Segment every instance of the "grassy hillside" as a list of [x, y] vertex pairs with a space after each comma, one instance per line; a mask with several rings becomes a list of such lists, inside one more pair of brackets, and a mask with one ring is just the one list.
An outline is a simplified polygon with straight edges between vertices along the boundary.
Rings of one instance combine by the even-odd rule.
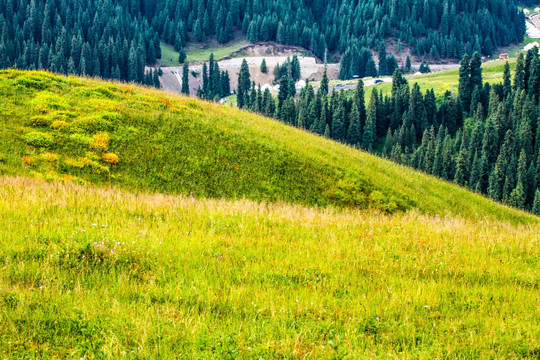
[[328, 206], [364, 208], [374, 208], [389, 212], [415, 209], [426, 214], [498, 219], [513, 222], [537, 221], [535, 217], [500, 205], [463, 189], [334, 142], [285, 126], [281, 123], [226, 107], [131, 85], [115, 84], [94, 80], [62, 77], [43, 72], [0, 71], [0, 98], [2, 102], [0, 129], [0, 175], [31, 175], [35, 177], [101, 185], [117, 185], [127, 189], [189, 194], [209, 198], [246, 198], [257, 201], [296, 203], [311, 206]]
[[[237, 39], [233, 40], [226, 44], [222, 44], [210, 42], [210, 44], [205, 44], [191, 43], [186, 46], [184, 50], [186, 51], [186, 61], [191, 62], [207, 62], [211, 54], [214, 54], [215, 60], [219, 61], [226, 58], [248, 46], [250, 43], [241, 37]], [[162, 57], [157, 63], [161, 66], [179, 66], [179, 52], [174, 49], [174, 47], [168, 44], [161, 43]]]
[[[422, 91], [424, 92], [429, 89], [434, 89], [435, 95], [439, 98], [443, 97], [446, 91], [452, 91], [457, 94], [459, 85], [459, 69], [449, 70], [439, 72], [407, 77], [410, 84], [418, 83]], [[516, 59], [509, 59], [509, 60], [499, 60], [487, 62], [482, 65], [484, 81], [492, 84], [503, 83], [504, 64], [508, 61], [513, 75], [516, 67]], [[391, 83], [382, 83], [374, 86], [367, 87], [366, 94], [368, 97], [374, 87], [386, 94], [390, 95], [392, 87]]]
[[191, 197], [135, 194], [115, 189], [105, 189], [5, 176], [0, 178], [0, 355], [4, 358], [217, 358], [428, 358], [537, 358], [540, 351], [540, 304], [538, 299], [540, 247], [538, 226], [513, 226], [497, 221], [477, 221], [423, 215], [416, 213], [385, 215], [378, 212], [321, 210], [278, 204], [265, 205], [246, 201], [198, 200]]

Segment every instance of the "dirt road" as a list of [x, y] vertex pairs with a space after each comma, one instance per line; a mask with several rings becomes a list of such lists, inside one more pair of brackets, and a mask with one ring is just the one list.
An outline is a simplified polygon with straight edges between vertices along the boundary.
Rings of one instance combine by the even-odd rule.
[[[284, 64], [287, 60], [287, 56], [254, 56], [250, 57], [245, 57], [249, 67], [252, 81], [265, 87], [272, 86], [274, 75], [274, 69], [277, 64]], [[301, 77], [303, 80], [308, 79], [311, 81], [321, 81], [325, 65], [320, 63], [313, 57], [308, 57], [298, 56], [301, 67]], [[163, 90], [179, 93], [181, 91], [182, 75], [182, 67], [163, 67], [163, 75], [160, 79]], [[241, 57], [219, 61], [219, 66], [222, 71], [228, 71], [231, 81], [231, 89], [234, 91], [237, 87], [237, 80], [239, 71], [244, 58]], [[195, 95], [197, 91], [202, 85], [202, 65], [191, 65], [190, 70], [189, 82], [191, 95]], [[429, 64], [430, 68], [432, 72], [437, 72], [459, 68], [459, 64]], [[329, 79], [337, 79], [339, 74], [339, 64], [326, 64]], [[260, 70], [260, 66], [264, 58], [266, 60], [268, 71], [264, 75]], [[344, 89], [342, 90], [352, 89], [356, 87], [355, 85], [344, 85], [336, 87], [337, 90]], [[369, 86], [374, 84], [375, 79], [369, 79], [365, 81], [365, 85]], [[384, 82], [391, 82], [391, 78], [380, 78]], [[420, 65], [413, 65], [413, 70], [418, 70]]]

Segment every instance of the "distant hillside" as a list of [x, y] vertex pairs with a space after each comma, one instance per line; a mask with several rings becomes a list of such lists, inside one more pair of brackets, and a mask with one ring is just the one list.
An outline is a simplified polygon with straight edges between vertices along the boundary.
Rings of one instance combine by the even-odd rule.
[[[456, 0], [412, 0], [408, 1], [380, 0], [248, 1], [232, 0], [122, 0], [96, 1], [90, 0], [70, 1], [0, 0], [0, 68], [47, 69], [58, 73], [97, 76], [157, 85], [153, 74], [145, 74], [145, 64], [154, 65], [163, 57], [170, 63], [170, 47], [164, 46], [162, 54], [161, 42], [173, 46], [176, 51], [181, 51], [190, 43], [205, 44], [212, 40], [224, 44], [240, 36], [251, 42], [277, 41], [282, 44], [301, 46], [322, 59], [327, 56], [336, 60], [349, 49], [374, 50], [384, 59], [378, 64], [380, 73], [387, 74], [385, 39], [396, 39], [396, 48], [407, 47], [413, 54], [423, 58], [460, 58], [466, 51], [470, 54], [477, 51], [490, 56], [499, 47], [522, 41], [525, 33], [525, 18], [513, 0], [470, 1]], [[369, 63], [368, 70], [372, 72], [374, 64]]]
[[0, 175], [24, 175], [102, 185], [110, 184], [136, 190], [189, 194], [199, 197], [222, 198], [246, 198], [258, 201], [299, 203], [304, 205], [373, 208], [391, 212], [412, 209], [431, 214], [489, 218], [518, 222], [533, 221], [533, 217], [493, 202], [456, 186], [340, 144], [253, 114], [213, 104], [136, 86], [115, 84], [95, 80], [63, 77], [43, 72], [0, 71], [0, 97], [2, 104], [0, 130]]

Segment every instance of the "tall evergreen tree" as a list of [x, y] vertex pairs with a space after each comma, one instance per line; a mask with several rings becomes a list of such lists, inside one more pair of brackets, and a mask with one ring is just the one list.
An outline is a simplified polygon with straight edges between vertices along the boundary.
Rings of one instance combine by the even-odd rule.
[[182, 80], [181, 93], [187, 95], [191, 94], [190, 93], [189, 80], [189, 65], [186, 61], [183, 66], [183, 73]]
[[248, 94], [251, 84], [249, 69], [246, 59], [243, 59], [240, 70], [238, 80], [237, 99], [237, 103], [239, 108], [244, 108], [247, 104], [247, 98]]
[[375, 144], [376, 136], [377, 112], [378, 102], [378, 98], [377, 89], [373, 89], [369, 105], [367, 111], [367, 115], [365, 127], [363, 132], [362, 145], [363, 148], [372, 152]]

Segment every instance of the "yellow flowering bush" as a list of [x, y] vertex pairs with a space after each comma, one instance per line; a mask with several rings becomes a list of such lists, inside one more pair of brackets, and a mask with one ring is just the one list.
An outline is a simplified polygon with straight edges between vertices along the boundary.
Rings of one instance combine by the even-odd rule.
[[110, 139], [108, 133], [104, 132], [101, 132], [94, 135], [93, 134], [92, 140], [90, 143], [90, 148], [96, 150], [104, 152], [107, 151]]
[[119, 163], [120, 161], [119, 157], [116, 154], [112, 153], [105, 153], [107, 154], [103, 154], [103, 160], [108, 163], [111, 164], [115, 165]]

